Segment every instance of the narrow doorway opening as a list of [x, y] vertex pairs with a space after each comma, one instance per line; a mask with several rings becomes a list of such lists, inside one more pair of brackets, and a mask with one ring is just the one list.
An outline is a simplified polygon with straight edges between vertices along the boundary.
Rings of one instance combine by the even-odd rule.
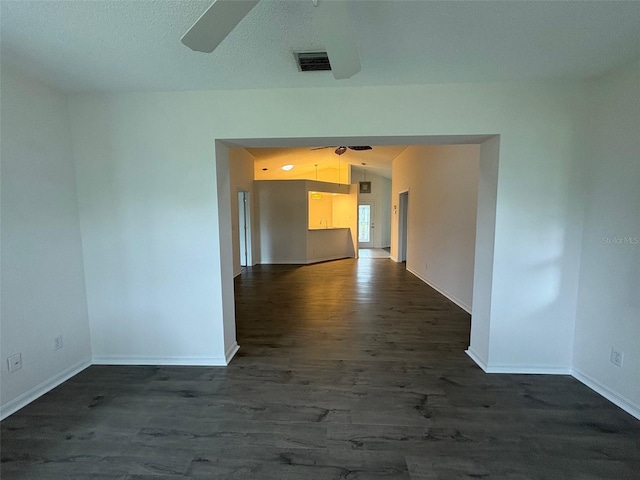
[[408, 217], [409, 191], [399, 193], [398, 229], [398, 262], [406, 262], [407, 258], [407, 249], [408, 227]]
[[239, 241], [240, 263], [240, 267], [247, 267], [252, 265], [251, 230], [250, 192], [242, 190], [238, 190], [238, 211], [239, 217], [238, 221], [239, 231]]
[[374, 206], [372, 202], [361, 202], [358, 206], [358, 249], [369, 248], [373, 248], [374, 244], [373, 231], [375, 227], [374, 220]]

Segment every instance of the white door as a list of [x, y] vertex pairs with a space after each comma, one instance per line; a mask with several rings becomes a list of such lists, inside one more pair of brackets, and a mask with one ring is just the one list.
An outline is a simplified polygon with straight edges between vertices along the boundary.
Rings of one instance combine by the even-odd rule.
[[374, 244], [373, 236], [375, 227], [374, 222], [374, 204], [370, 202], [361, 202], [358, 206], [358, 242], [359, 248], [373, 248]]

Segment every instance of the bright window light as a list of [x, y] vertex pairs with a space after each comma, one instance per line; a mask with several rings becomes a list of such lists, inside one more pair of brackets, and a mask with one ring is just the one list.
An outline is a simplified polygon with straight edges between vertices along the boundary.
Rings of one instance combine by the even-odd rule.
[[287, 171], [291, 170], [294, 166], [295, 165], [289, 164], [281, 166], [282, 170]]

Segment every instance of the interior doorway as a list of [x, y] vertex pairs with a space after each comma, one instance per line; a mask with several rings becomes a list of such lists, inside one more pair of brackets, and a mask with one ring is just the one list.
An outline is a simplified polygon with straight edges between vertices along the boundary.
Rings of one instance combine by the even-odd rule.
[[[488, 344], [482, 340], [489, 337], [491, 322], [492, 288], [494, 257], [495, 227], [500, 135], [422, 136], [402, 137], [404, 143], [415, 145], [461, 145], [480, 144], [479, 162], [480, 176], [483, 180], [478, 191], [477, 225], [480, 226], [475, 239], [475, 260], [473, 283], [473, 313], [471, 321], [471, 338], [468, 354], [485, 369], [488, 352]], [[379, 137], [301, 138], [283, 139], [266, 138], [244, 139], [239, 143], [239, 139], [215, 139], [215, 163], [218, 182], [217, 196], [220, 257], [222, 272], [222, 301], [224, 336], [224, 357], [227, 364], [238, 349], [235, 334], [236, 330], [233, 285], [233, 272], [234, 252], [228, 233], [233, 231], [231, 217], [232, 212], [230, 199], [234, 199], [229, 180], [229, 143], [244, 148], [285, 148], [303, 145], [336, 145], [349, 144], [358, 145], [366, 143], [386, 145], [397, 145], [399, 137]], [[403, 235], [398, 245], [402, 250], [401, 255], [390, 257], [394, 260], [405, 261], [408, 256], [408, 188], [402, 206], [398, 197], [398, 212], [390, 211], [393, 233], [391, 251], [397, 253], [394, 243]], [[257, 243], [254, 257], [260, 262], [260, 233], [257, 229], [254, 234]], [[396, 232], [399, 218], [403, 219], [402, 233]], [[257, 204], [253, 215], [261, 211]], [[354, 241], [359, 240], [354, 232]]]
[[398, 262], [406, 262], [407, 258], [408, 218], [409, 191], [399, 193], [398, 222]]
[[358, 248], [374, 248], [374, 228], [375, 226], [374, 222], [375, 214], [373, 202], [360, 202], [358, 205]]
[[238, 211], [239, 217], [238, 221], [239, 239], [240, 267], [252, 266], [251, 227], [250, 192], [242, 190], [238, 190]]

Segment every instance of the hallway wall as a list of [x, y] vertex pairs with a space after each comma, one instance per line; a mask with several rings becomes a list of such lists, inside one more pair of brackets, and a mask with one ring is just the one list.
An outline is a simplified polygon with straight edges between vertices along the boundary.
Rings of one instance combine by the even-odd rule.
[[[409, 190], [407, 253], [407, 269], [470, 313], [472, 304], [476, 234], [479, 158], [479, 145], [444, 145], [440, 146], [410, 146], [393, 160], [392, 204], [399, 205], [399, 193]], [[392, 258], [398, 259], [398, 213], [392, 217]]]

